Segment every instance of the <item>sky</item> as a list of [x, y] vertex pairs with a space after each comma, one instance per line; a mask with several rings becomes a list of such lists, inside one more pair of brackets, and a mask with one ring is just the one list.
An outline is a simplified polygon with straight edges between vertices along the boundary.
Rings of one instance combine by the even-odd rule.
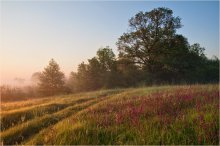
[[115, 1], [54, 1], [7, 1], [2, 0], [0, 3], [0, 23], [1, 27], [0, 32], [0, 66], [1, 73], [0, 80], [0, 84], [22, 84], [29, 83], [32, 74], [43, 70], [47, 66], [50, 59], [53, 57], [67, 77], [71, 71], [77, 71], [77, 67], [82, 61], [86, 62], [90, 58], [96, 55], [96, 51], [101, 47], [110, 46], [117, 55], [117, 49], [116, 42], [121, 35], [129, 29], [128, 24], [128, 20], [133, 16], [140, 11], [150, 11], [155, 8], [160, 7], [166, 7], [172, 9], [175, 16], [180, 16], [183, 27], [176, 32], [185, 36], [188, 40], [190, 44], [198, 43], [206, 49], [205, 54], [210, 58], [214, 55], [219, 56], [219, 1], [184, 1], [180, 2], [170, 1]]

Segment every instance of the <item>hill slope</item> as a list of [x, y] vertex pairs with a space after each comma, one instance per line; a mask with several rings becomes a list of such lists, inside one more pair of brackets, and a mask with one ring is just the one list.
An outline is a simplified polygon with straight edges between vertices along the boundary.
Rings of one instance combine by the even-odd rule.
[[219, 90], [218, 85], [194, 85], [192, 86], [167, 86], [143, 88], [136, 88], [120, 90], [110, 90], [91, 92], [62, 96], [49, 97], [47, 98], [13, 103], [1, 104], [1, 141], [5, 144], [219, 144]]

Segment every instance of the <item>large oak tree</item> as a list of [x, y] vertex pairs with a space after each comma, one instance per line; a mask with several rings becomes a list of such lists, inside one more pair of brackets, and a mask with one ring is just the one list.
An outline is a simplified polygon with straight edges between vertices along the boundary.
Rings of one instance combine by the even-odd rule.
[[[129, 20], [129, 32], [125, 33], [119, 38], [117, 43], [120, 56], [118, 60], [127, 58], [132, 63], [138, 66], [144, 70], [148, 73], [150, 73], [150, 77], [155, 81], [159, 82], [163, 80], [167, 81], [171, 81], [178, 80], [184, 76], [190, 68], [191, 61], [187, 59], [188, 56], [192, 56], [193, 52], [190, 52], [190, 46], [186, 38], [181, 35], [175, 33], [177, 29], [181, 28], [181, 22], [179, 17], [175, 17], [172, 10], [167, 8], [156, 8], [149, 12], [139, 12], [133, 17]], [[199, 56], [198, 52], [196, 55]]]

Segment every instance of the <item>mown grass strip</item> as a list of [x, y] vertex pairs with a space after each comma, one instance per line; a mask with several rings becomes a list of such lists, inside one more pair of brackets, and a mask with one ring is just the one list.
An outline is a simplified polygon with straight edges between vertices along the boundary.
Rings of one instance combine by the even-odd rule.
[[13, 144], [18, 144], [20, 143], [27, 138], [40, 131], [40, 130], [56, 123], [62, 119], [69, 116], [82, 109], [94, 103], [96, 101], [89, 101], [87, 104], [83, 103], [78, 105], [72, 106], [69, 107], [56, 113], [49, 115], [48, 114], [42, 117], [37, 118], [21, 124], [11, 128], [1, 133], [1, 140], [2, 140], [4, 144], [8, 145]]
[[26, 108], [27, 109], [33, 108], [37, 106], [44, 105], [52, 102], [57, 103], [58, 100], [60, 103], [60, 100], [68, 101], [69, 103], [69, 100], [76, 99], [81, 98], [79, 99], [85, 98], [89, 98], [93, 97], [94, 98], [104, 96], [107, 94], [109, 95], [111, 94], [115, 94], [124, 90], [125, 89], [109, 89], [107, 90], [103, 90], [87, 92], [75, 93], [76, 94], [63, 95], [53, 96], [41, 98], [36, 99], [32, 99], [23, 101], [9, 102], [6, 103], [2, 102], [1, 105], [1, 109], [0, 113], [13, 112], [17, 111], [18, 110], [22, 110]]
[[[0, 136], [3, 143], [7, 145], [10, 144], [19, 144], [23, 141], [35, 134], [41, 130], [55, 124], [61, 120], [86, 108], [98, 102], [103, 100], [109, 95], [109, 93], [108, 94], [104, 93], [106, 94], [101, 94], [96, 97], [98, 98], [92, 98], [95, 100], [91, 100], [85, 103], [84, 103], [77, 105], [71, 106], [60, 111], [51, 115], [46, 115], [42, 117], [37, 118], [11, 128], [1, 133]], [[110, 93], [111, 94], [115, 94], [119, 92], [117, 92]]]
[[96, 98], [102, 97], [120, 92], [120, 90], [107, 90], [105, 91], [100, 91], [84, 93], [84, 94], [81, 93], [74, 96], [72, 95], [68, 95], [63, 97], [56, 98], [50, 102], [49, 103], [32, 106], [30, 108], [28, 107], [24, 107], [26, 108], [10, 111], [2, 112], [1, 115], [1, 131], [4, 131], [11, 127], [15, 126], [22, 123], [35, 118], [38, 117], [48, 114], [56, 112], [65, 108], [72, 105]]
[[[44, 141], [43, 137], [49, 133], [51, 133], [51, 129], [53, 132], [53, 129], [58, 129], [59, 131], [59, 133], [55, 133], [58, 135], [66, 130], [69, 131], [68, 126], [69, 128], [73, 128], [72, 130], [80, 126], [77, 126], [81, 123], [75, 122], [77, 123], [71, 122], [69, 122], [74, 120], [72, 119], [82, 116], [84, 113], [85, 115], [88, 111], [103, 105], [104, 104], [108, 103], [110, 101], [115, 100], [118, 98], [127, 96], [130, 94], [135, 94], [137, 93], [133, 91], [135, 90], [130, 90], [132, 91], [122, 92], [117, 94], [113, 96], [108, 96], [108, 99], [106, 96], [105, 100], [98, 102], [92, 105], [85, 108], [71, 116], [66, 118], [59, 122], [54, 125], [51, 126], [46, 129], [41, 130], [40, 132], [27, 140], [23, 142], [23, 144], [32, 145], [39, 145], [46, 144]], [[55, 141], [55, 137], [52, 137], [53, 140], [51, 141]], [[56, 144], [54, 143], [48, 143], [51, 144]], [[71, 126], [69, 125], [70, 123], [71, 125]]]
[[88, 98], [86, 99], [80, 99], [72, 101], [71, 102], [67, 104], [68, 103], [60, 103], [62, 104], [55, 103], [47, 104], [49, 105], [40, 106], [30, 109], [20, 110], [16, 112], [12, 112], [4, 114], [1, 115], [1, 131], [4, 131], [11, 127], [15, 126], [22, 123], [35, 118], [40, 117], [46, 114], [49, 114], [54, 113], [68, 107], [69, 106], [76, 104], [82, 103], [90, 100], [94, 98]]
[[1, 112], [6, 112], [20, 109], [33, 107], [37, 105], [41, 105], [42, 103], [42, 105], [46, 103], [51, 102], [51, 99], [53, 98], [49, 97], [44, 97], [46, 98], [32, 99], [23, 101], [9, 102], [5, 102], [7, 103], [3, 102], [1, 104]]

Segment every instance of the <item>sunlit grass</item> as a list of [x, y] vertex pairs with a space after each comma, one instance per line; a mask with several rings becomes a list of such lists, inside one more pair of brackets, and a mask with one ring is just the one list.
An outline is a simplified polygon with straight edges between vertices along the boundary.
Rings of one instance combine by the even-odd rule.
[[[2, 125], [7, 127], [5, 131], [1, 131], [1, 138], [5, 144], [83, 144], [172, 144], [219, 144], [219, 89], [218, 85], [194, 85], [192, 86], [166, 86], [143, 88], [134, 88], [119, 90], [110, 90], [93, 92], [81, 93], [74, 95], [68, 95], [56, 98], [44, 104], [41, 102], [35, 105], [30, 105], [31, 108], [25, 107], [18, 110], [17, 111], [17, 117], [21, 121], [16, 124], [8, 127], [6, 125], [11, 122], [3, 122]], [[35, 110], [39, 112], [38, 116], [33, 116], [22, 121], [22, 115]], [[5, 112], [5, 119], [9, 121], [13, 116], [16, 112], [12, 109]], [[50, 110], [59, 105], [65, 105], [61, 109]]]

